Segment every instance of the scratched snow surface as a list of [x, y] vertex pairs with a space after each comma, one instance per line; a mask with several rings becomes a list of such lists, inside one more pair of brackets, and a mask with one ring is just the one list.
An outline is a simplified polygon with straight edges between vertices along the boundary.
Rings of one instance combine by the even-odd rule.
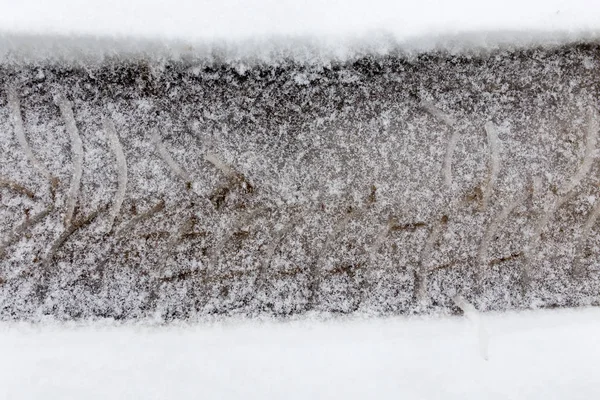
[[375, 314], [458, 311], [452, 299], [458, 294], [481, 311], [599, 304], [600, 230], [595, 224], [598, 215], [600, 48], [594, 41], [532, 48], [500, 48], [483, 53], [438, 51], [409, 55], [402, 50], [356, 55], [344, 61], [300, 63], [282, 56], [273, 62], [233, 63], [218, 57], [172, 60], [107, 58], [100, 62], [6, 62], [0, 66], [0, 317], [35, 319], [47, 314], [60, 318], [192, 318], [210, 314], [287, 315], [309, 311]]

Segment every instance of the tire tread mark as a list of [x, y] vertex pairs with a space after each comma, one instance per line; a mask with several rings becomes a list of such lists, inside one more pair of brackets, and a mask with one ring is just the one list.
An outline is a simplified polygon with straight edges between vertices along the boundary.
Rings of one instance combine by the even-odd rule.
[[121, 237], [126, 234], [130, 233], [133, 228], [138, 224], [152, 217], [165, 209], [165, 202], [162, 198], [156, 205], [152, 206], [149, 210], [134, 217], [120, 227], [117, 231], [115, 235], [117, 237]]
[[487, 267], [488, 263], [488, 251], [491, 240], [498, 230], [500, 226], [508, 217], [513, 210], [524, 202], [524, 196], [518, 196], [502, 209], [502, 210], [491, 222], [487, 227], [479, 246], [477, 254], [478, 272], [481, 278], [483, 273], [483, 269]]
[[452, 134], [447, 144], [442, 169], [442, 176], [446, 187], [450, 189], [452, 186], [452, 165], [453, 155], [461, 135], [456, 126], [457, 124], [456, 120], [438, 108], [432, 103], [422, 99], [421, 104], [422, 108], [435, 118], [439, 120], [452, 129]]
[[71, 181], [67, 195], [65, 219], [64, 220], [65, 226], [71, 226], [73, 219], [76, 205], [78, 200], [81, 181], [83, 173], [83, 144], [75, 120], [71, 103], [61, 92], [57, 97], [57, 101], [71, 142], [71, 149], [73, 156], [73, 172]]
[[584, 270], [582, 264], [582, 254], [584, 250], [589, 236], [597, 220], [600, 215], [600, 201], [598, 201], [592, 210], [589, 214], [587, 219], [581, 230], [578, 242], [576, 246], [576, 255], [575, 259], [573, 263], [573, 273], [575, 276], [579, 276], [583, 275]]
[[43, 264], [44, 268], [44, 273], [47, 273], [50, 266], [55, 258], [56, 254], [69, 238], [77, 231], [91, 224], [99, 215], [103, 211], [108, 207], [104, 206], [97, 209], [88, 215], [72, 222], [59, 236], [53, 243], [50, 248]]
[[534, 228], [533, 234], [523, 250], [525, 258], [522, 276], [524, 287], [528, 284], [531, 278], [531, 259], [538, 246], [539, 240], [541, 235], [553, 217], [557, 210], [576, 194], [575, 189], [588, 174], [595, 158], [598, 129], [598, 120], [596, 111], [590, 106], [588, 117], [589, 121], [588, 126], [584, 158], [580, 167], [577, 171], [562, 187], [558, 189], [558, 194], [552, 196], [550, 204], [543, 213]]
[[151, 139], [159, 155], [167, 165], [172, 172], [177, 176], [181, 178], [188, 187], [192, 185], [192, 179], [188, 172], [175, 161], [161, 140], [157, 129], [152, 133], [152, 137]]
[[27, 188], [23, 185], [17, 182], [7, 178], [0, 175], [0, 187], [7, 188], [17, 193], [25, 196], [31, 199], [33, 199], [36, 197], [34, 192]]
[[587, 175], [590, 171], [595, 158], [597, 139], [599, 129], [597, 113], [591, 106], [588, 111], [588, 127], [586, 137], [586, 146], [583, 160], [580, 167], [567, 184], [564, 185], [558, 193], [562, 195], [567, 194], [580, 184], [580, 183]]
[[42, 163], [35, 156], [25, 134], [19, 97], [14, 86], [9, 86], [7, 90], [8, 104], [10, 112], [10, 117], [17, 140], [25, 153], [26, 157], [35, 169], [47, 179], [52, 185], [52, 187], [56, 187], [58, 183], [58, 179], [54, 177]]
[[103, 118], [103, 127], [108, 137], [109, 143], [112, 150], [115, 155], [116, 160], [117, 180], [118, 185], [112, 206], [109, 213], [109, 218], [106, 227], [107, 232], [113, 230], [113, 224], [115, 219], [119, 213], [126, 195], [127, 184], [128, 180], [128, 172], [126, 159], [117, 133], [113, 121], [108, 118]]
[[483, 208], [485, 209], [488, 207], [489, 201], [497, 181], [501, 165], [500, 152], [501, 150], [497, 132], [497, 127], [491, 122], [487, 122], [485, 125], [485, 129], [487, 136], [490, 154], [489, 163], [489, 171], [488, 180], [483, 195]]
[[430, 271], [430, 265], [432, 251], [434, 246], [441, 234], [447, 223], [447, 217], [444, 216], [435, 222], [427, 238], [420, 255], [419, 264], [415, 270], [415, 283], [413, 296], [419, 306], [425, 306], [428, 300], [428, 294], [427, 290], [428, 284], [428, 275]]

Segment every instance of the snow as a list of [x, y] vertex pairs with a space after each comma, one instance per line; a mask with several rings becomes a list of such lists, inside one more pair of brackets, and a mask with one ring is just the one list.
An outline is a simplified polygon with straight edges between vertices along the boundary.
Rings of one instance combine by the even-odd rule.
[[[3, 316], [39, 319], [49, 312], [57, 318], [89, 318], [85, 323], [0, 322], [0, 399], [124, 398], [250, 398], [505, 399], [598, 398], [597, 361], [600, 357], [600, 308], [479, 315], [474, 306], [454, 296], [466, 317], [366, 318], [355, 315], [341, 319], [304, 316], [282, 322], [269, 319], [158, 323], [142, 319], [155, 312], [157, 320], [203, 317], [216, 310], [253, 314], [270, 300], [247, 280], [230, 282], [197, 304], [189, 300], [200, 295], [192, 273], [198, 272], [200, 240], [176, 249], [195, 221], [168, 176], [173, 171], [206, 197], [219, 183], [205, 166], [188, 160], [205, 160], [230, 178], [238, 177], [232, 159], [268, 187], [282, 187], [281, 198], [290, 200], [299, 166], [281, 172], [287, 183], [267, 167], [278, 163], [274, 154], [261, 152], [267, 121], [281, 121], [271, 116], [254, 124], [264, 130], [233, 131], [243, 139], [199, 148], [188, 136], [166, 135], [153, 142], [139, 135], [138, 120], [155, 126], [151, 108], [135, 111], [125, 102], [114, 104], [119, 132], [112, 128], [117, 150], [106, 148], [105, 137], [95, 135], [106, 99], [91, 104], [85, 90], [55, 72], [34, 66], [19, 69], [24, 116], [16, 93], [9, 90], [2, 120], [13, 121], [17, 141], [25, 155], [19, 153], [7, 122], [0, 122], [3, 154], [2, 172], [21, 181], [31, 173], [15, 160], [21, 155], [54, 182], [53, 173], [69, 178], [64, 133], [55, 113], [47, 113], [43, 87], [69, 87], [70, 96], [76, 99], [80, 137], [72, 114], [64, 118], [78, 157], [69, 210], [74, 211], [73, 196], [80, 194], [92, 209], [113, 190], [102, 157], [116, 152], [119, 192], [113, 209], [120, 211], [125, 195], [144, 199], [144, 214], [124, 220], [120, 234], [133, 236], [133, 225], [165, 209], [170, 215], [161, 222], [143, 225], [175, 237], [140, 249], [152, 255], [143, 268], [155, 269], [157, 258], [165, 270], [171, 255], [182, 255], [180, 277], [192, 270], [190, 282], [163, 284], [156, 308], [145, 297], [149, 291], [115, 261], [110, 266], [118, 279], [96, 275], [97, 256], [110, 258], [114, 245], [87, 234], [60, 258], [63, 275], [56, 274], [50, 297], [32, 300], [38, 287], [16, 280], [2, 294]], [[98, 56], [129, 55], [159, 59], [193, 58], [231, 62], [241, 76], [252, 69], [250, 60], [326, 62], [364, 55], [444, 49], [454, 51], [600, 40], [600, 4], [597, 0], [411, 1], [226, 0], [222, 1], [0, 0], [0, 65], [17, 60], [87, 60]], [[331, 97], [311, 98], [326, 115], [308, 128], [307, 138], [328, 139], [331, 126], [317, 127], [326, 119], [346, 121], [342, 127], [359, 150], [347, 164], [341, 158], [305, 160], [308, 181], [321, 179], [330, 186], [329, 194], [349, 193], [362, 200], [362, 190], [382, 181], [375, 210], [382, 216], [393, 198], [407, 203], [394, 206], [412, 217], [403, 226], [440, 220], [428, 214], [443, 202], [434, 196], [440, 163], [433, 157], [418, 159], [430, 146], [442, 156], [446, 186], [465, 188], [484, 173], [487, 157], [480, 128], [488, 126], [492, 177], [486, 203], [498, 178], [497, 218], [454, 208], [452, 230], [443, 233], [439, 222], [432, 234], [392, 239], [409, 249], [396, 256], [393, 245], [382, 243], [390, 225], [361, 224], [359, 248], [371, 249], [368, 261], [406, 265], [450, 265], [465, 243], [477, 243], [474, 227], [490, 222], [481, 245], [469, 248], [480, 264], [489, 257], [514, 263], [512, 247], [488, 243], [511, 212], [521, 207], [522, 199], [513, 193], [521, 176], [531, 176], [537, 195], [550, 187], [551, 172], [542, 187], [540, 171], [550, 167], [558, 178], [572, 176], [561, 166], [530, 163], [508, 152], [514, 148], [543, 160], [562, 139], [549, 118], [539, 116], [545, 94], [570, 102], [577, 90], [565, 88], [571, 70], [575, 87], [589, 88], [597, 62], [588, 49], [580, 49], [565, 66], [559, 63], [542, 74], [524, 58], [515, 58], [518, 74], [508, 75], [494, 63], [484, 68], [443, 65], [419, 76], [421, 67], [403, 76], [401, 94], [435, 78], [429, 88], [443, 107], [424, 102], [426, 111], [454, 128], [454, 115], [461, 116], [468, 132], [453, 131], [448, 142], [435, 125], [420, 114], [412, 100], [385, 97], [385, 90], [402, 71], [389, 72], [382, 81], [365, 80], [382, 104], [395, 104], [391, 122], [409, 121], [399, 139], [389, 133], [390, 119], [385, 110], [375, 117], [359, 107], [333, 111]], [[525, 306], [591, 304], [599, 292], [572, 279], [563, 285], [570, 261], [577, 267], [587, 241], [596, 255], [598, 236], [591, 234], [600, 206], [593, 207], [596, 187], [587, 186], [578, 194], [590, 204], [560, 223], [580, 222], [576, 261], [572, 261], [571, 241], [558, 223], [546, 245], [554, 249], [553, 266], [540, 269], [549, 284], [518, 304], [507, 296], [515, 290], [502, 279], [481, 302], [487, 309]], [[311, 266], [297, 238], [283, 244], [284, 236], [331, 237], [351, 234], [355, 224], [365, 216], [360, 210], [340, 219], [337, 210], [348, 209], [341, 200], [304, 230], [294, 212], [277, 220], [278, 230], [268, 233], [265, 263], [258, 247], [248, 249], [262, 264], [276, 265], [284, 278], [294, 261]], [[213, 87], [200, 62], [196, 75], [203, 75], [201, 88], [205, 101], [183, 109], [179, 118], [171, 107], [162, 110], [180, 131], [189, 120], [201, 139], [219, 138], [229, 115], [242, 115], [244, 107], [223, 99], [243, 99], [225, 72]], [[17, 273], [52, 242], [46, 263], [50, 263], [70, 233], [56, 235], [56, 223], [47, 221], [33, 247], [28, 235], [11, 253], [11, 264], [4, 263], [3, 272]], [[397, 305], [396, 312], [411, 312], [405, 276], [386, 275], [384, 279], [368, 276], [364, 279], [385, 284], [369, 293], [362, 311]], [[217, 232], [215, 250], [202, 262], [236, 267], [237, 250], [225, 257], [227, 241], [256, 214], [238, 216], [232, 212], [216, 222], [207, 217], [199, 221]], [[0, 246], [4, 250], [52, 212], [52, 207], [38, 205], [33, 216], [20, 223], [21, 211], [31, 198], [12, 203], [5, 197], [2, 226], [15, 227]], [[359, 162], [373, 159], [362, 133], [352, 131], [363, 123], [374, 132], [382, 131], [390, 139], [373, 142], [397, 165], [413, 160], [411, 167], [399, 172], [414, 180], [391, 178], [379, 171], [381, 161]], [[321, 286], [322, 310], [350, 311], [355, 281], [331, 279]], [[464, 269], [431, 281], [434, 303], [448, 311], [457, 288], [470, 291]], [[514, 90], [514, 98], [536, 98], [535, 113], [516, 104], [503, 106], [505, 85], [489, 83], [506, 79], [516, 89], [523, 71], [535, 72], [532, 92]], [[282, 314], [303, 310], [306, 293], [302, 275], [296, 282], [274, 279], [274, 292], [292, 289], [288, 300], [276, 304]], [[597, 125], [590, 124], [583, 163], [561, 193], [569, 192], [592, 174]], [[542, 146], [517, 123], [521, 113], [554, 135]], [[443, 85], [453, 67], [474, 86], [448, 92]], [[491, 114], [468, 114], [457, 95], [476, 100], [482, 90], [490, 99], [476, 103]], [[521, 244], [521, 218], [503, 227], [505, 245]], [[328, 238], [316, 259], [326, 267], [326, 256], [352, 259], [366, 255], [335, 252]], [[338, 88], [361, 79], [348, 65], [333, 82]], [[256, 109], [276, 103], [289, 115], [294, 108], [272, 92]], [[291, 72], [288, 81], [311, 88], [312, 72]], [[143, 320], [124, 324], [92, 319], [98, 314]], [[581, 132], [575, 110], [563, 107], [572, 130]], [[580, 165], [575, 144], [563, 159], [566, 166]], [[552, 218], [553, 209], [538, 223], [532, 244]], [[266, 91], [262, 83], [245, 81], [250, 94]], [[189, 105], [182, 94], [172, 90], [174, 107]], [[499, 134], [506, 143], [507, 159], [500, 164]], [[126, 192], [126, 154], [131, 162], [130, 192]], [[365, 181], [344, 180], [333, 172], [365, 177]], [[269, 227], [273, 221], [259, 215], [253, 223]], [[329, 146], [340, 154], [348, 149], [333, 140]], [[153, 143], [166, 167], [150, 156]], [[438, 235], [447, 242], [432, 255]], [[145, 182], [146, 171], [154, 171], [152, 184]], [[344, 264], [326, 271], [347, 273]], [[540, 76], [554, 85], [539, 86]], [[540, 53], [552, 65], [553, 55]], [[168, 193], [167, 203], [155, 194]], [[343, 94], [349, 98], [358, 92], [353, 89]], [[496, 126], [489, 119], [510, 122]], [[305, 152], [288, 157], [299, 161]], [[214, 88], [225, 88], [221, 99]], [[357, 165], [369, 174], [353, 172]], [[84, 149], [87, 173], [82, 172]], [[509, 172], [498, 176], [499, 165]], [[82, 214], [98, 215], [100, 208]], [[317, 114], [302, 113], [310, 121]], [[118, 150], [120, 136], [126, 150]], [[249, 308], [235, 311], [236, 303]], [[348, 292], [336, 298], [340, 287]]]
[[489, 334], [489, 360], [485, 361], [478, 348], [477, 335], [465, 317], [435, 319], [411, 318], [313, 320], [307, 318], [289, 322], [232, 320], [197, 325], [157, 326], [148, 323], [119, 325], [108, 322], [82, 325], [58, 325], [47, 323], [40, 325], [0, 324], [0, 397], [7, 399], [63, 399], [74, 398], [101, 399], [198, 399], [276, 399], [399, 399], [592, 399], [600, 396], [600, 387], [597, 383], [597, 361], [600, 357], [600, 309], [579, 309], [481, 315], [481, 321]]
[[25, 0], [16, 2], [3, 0], [0, 26], [9, 31], [64, 34], [121, 35], [183, 39], [244, 38], [268, 35], [332, 35], [361, 34], [371, 31], [388, 31], [400, 37], [437, 33], [449, 33], [488, 30], [576, 30], [597, 29], [600, 25], [599, 3], [594, 0], [507, 0], [499, 1], [455, 0], [451, 1], [431, 0], [412, 1], [374, 0], [370, 1], [352, 0], [321, 1], [317, 0], [211, 0], [207, 1], [185, 0], [168, 1], [158, 0], [94, 0], [83, 2], [76, 0]]
[[593, 0], [510, 0], [500, 1], [456, 0], [451, 1], [429, 0], [416, 1], [408, 0], [337, 0], [324, 2], [319, 0], [212, 0], [206, 1], [184, 0], [169, 1], [155, 0], [94, 0], [82, 2], [77, 0], [25, 0], [21, 1], [1, 0], [0, 8], [0, 60], [16, 54], [28, 58], [45, 59], [51, 56], [81, 59], [81, 53], [88, 55], [135, 54], [161, 56], [170, 58], [185, 56], [206, 57], [217, 49], [229, 58], [238, 59], [260, 58], [271, 61], [274, 53], [282, 53], [297, 60], [314, 58], [316, 52], [324, 59], [347, 59], [362, 51], [386, 55], [393, 47], [412, 52], [421, 52], [436, 48], [458, 51], [465, 49], [564, 43], [580, 40], [597, 40], [600, 36], [600, 2]]
[[[218, 57], [213, 63], [108, 61], [97, 67], [32, 64], [0, 67], [0, 123], [1, 227], [4, 255], [0, 262], [0, 318], [36, 320], [45, 314], [69, 320], [102, 317], [137, 319], [160, 313], [165, 321], [208, 315], [287, 315], [308, 312], [363, 312], [370, 315], [448, 312], [456, 308], [451, 298], [461, 294], [481, 312], [536, 307], [569, 307], [600, 304], [600, 232], [589, 196], [597, 196], [600, 165], [596, 160], [595, 119], [589, 117], [599, 85], [597, 70], [587, 66], [600, 64], [596, 44], [571, 44], [563, 47], [498, 51], [488, 57], [436, 54], [406, 60], [399, 54], [308, 68], [289, 62], [252, 66], [243, 75]], [[122, 143], [127, 175], [125, 197], [114, 220], [108, 207], [119, 201], [119, 166], [102, 125], [103, 118], [110, 118]], [[72, 118], [82, 142], [83, 160], [72, 149]], [[59, 92], [72, 103], [72, 116], [60, 112]], [[499, 149], [487, 138], [485, 126], [494, 123]], [[73, 227], [63, 227], [68, 204], [75, 211]], [[69, 191], [76, 171], [82, 176], [75, 192]], [[311, 80], [309, 85], [295, 83], [300, 74]], [[114, 221], [114, 233], [102, 233]], [[77, 208], [67, 201], [77, 195]], [[39, 165], [49, 172], [40, 175]]]

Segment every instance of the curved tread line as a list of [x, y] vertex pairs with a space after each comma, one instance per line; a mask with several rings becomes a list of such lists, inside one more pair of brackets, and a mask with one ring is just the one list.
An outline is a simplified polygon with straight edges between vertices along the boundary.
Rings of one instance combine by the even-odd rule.
[[574, 190], [587, 175], [589, 173], [595, 157], [598, 128], [598, 120], [596, 111], [590, 107], [589, 112], [589, 121], [586, 143], [586, 147], [582, 164], [573, 176], [558, 192], [559, 194], [553, 198], [551, 204], [544, 213], [536, 225], [528, 244], [524, 248], [525, 259], [523, 272], [525, 281], [529, 280], [531, 272], [531, 257], [537, 246], [542, 233], [558, 209], [563, 205], [575, 194]]
[[431, 102], [426, 100], [422, 100], [420, 104], [422, 108], [434, 117], [450, 127], [455, 127], [457, 121], [449, 115], [445, 113], [437, 107]]
[[487, 208], [488, 204], [496, 183], [500, 169], [501, 164], [500, 155], [500, 145], [497, 133], [497, 127], [492, 122], [488, 122], [485, 124], [490, 154], [490, 168], [488, 182], [485, 190], [483, 194], [483, 205], [484, 209]]
[[109, 213], [109, 217], [106, 228], [107, 231], [112, 230], [113, 224], [115, 219], [119, 213], [126, 195], [126, 191], [128, 179], [128, 170], [125, 155], [113, 122], [108, 118], [103, 118], [102, 122], [106, 134], [107, 134], [111, 148], [116, 157], [116, 168], [118, 176], [117, 180], [118, 186], [111, 209]]
[[177, 163], [172, 157], [162, 142], [159, 135], [158, 130], [154, 130], [152, 136], [152, 140], [160, 156], [163, 160], [168, 166], [174, 174], [178, 176], [187, 184], [191, 184], [192, 180], [189, 174], [180, 166]]
[[212, 153], [206, 153], [204, 159], [211, 164], [229, 178], [231, 181], [230, 185], [232, 184], [237, 185], [241, 185], [243, 189], [249, 192], [254, 192], [254, 187], [249, 181], [244, 174], [238, 171], [233, 167], [229, 165], [224, 162], [216, 155]]
[[535, 226], [533, 232], [523, 250], [524, 257], [523, 272], [523, 278], [525, 282], [529, 281], [531, 273], [531, 259], [534, 252], [537, 249], [541, 235], [554, 216], [558, 209], [563, 205], [571, 198], [575, 195], [575, 191], [571, 189], [571, 191], [561, 196], [562, 195], [553, 196], [549, 207], [545, 210]]
[[429, 235], [421, 252], [419, 264], [416, 270], [416, 280], [414, 290], [414, 297], [420, 305], [424, 305], [427, 300], [427, 280], [430, 266], [431, 256], [434, 244], [438, 239], [445, 225], [444, 219], [442, 218], [435, 223]]
[[585, 177], [591, 169], [596, 153], [596, 147], [599, 128], [598, 123], [598, 116], [596, 111], [591, 106], [587, 114], [589, 120], [586, 138], [586, 146], [583, 161], [579, 169], [566, 185], [561, 190], [559, 194], [563, 195], [573, 190]]
[[[49, 267], [58, 251], [64, 244], [68, 239], [71, 236], [77, 231], [82, 228], [92, 223], [96, 218], [106, 207], [100, 207], [94, 211], [89, 215], [79, 220], [75, 221], [64, 230], [58, 238], [54, 241], [49, 250], [43, 265], [45, 268]], [[46, 268], [45, 273], [48, 272]]]
[[0, 187], [4, 187], [14, 191], [20, 194], [28, 197], [31, 199], [35, 199], [35, 194], [30, 190], [24, 186], [14, 181], [4, 177], [0, 175]]
[[131, 219], [126, 223], [120, 227], [116, 233], [117, 237], [127, 233], [131, 231], [135, 225], [143, 221], [152, 217], [156, 214], [164, 210], [165, 208], [165, 202], [161, 199], [157, 204], [152, 207], [147, 211], [136, 216]]
[[238, 173], [232, 168], [228, 165], [220, 160], [215, 154], [210, 153], [206, 153], [204, 159], [210, 163], [216, 168], [225, 174], [226, 176], [234, 178], [238, 177]]
[[519, 196], [508, 204], [497, 216], [488, 226], [479, 246], [477, 256], [477, 261], [480, 268], [484, 267], [487, 263], [488, 249], [492, 238], [496, 233], [499, 227], [508, 217], [512, 211], [524, 201], [523, 196]]
[[444, 184], [449, 188], [451, 188], [453, 179], [452, 174], [452, 165], [453, 155], [455, 151], [457, 144], [460, 139], [460, 133], [455, 130], [452, 135], [447, 145], [446, 151], [443, 164], [443, 169], [442, 171], [444, 179]]
[[[161, 211], [166, 207], [163, 199], [147, 211], [134, 217], [127, 222], [122, 225], [114, 234], [117, 241], [125, 234], [130, 232], [136, 224], [141, 222], [146, 219], [150, 218], [157, 213]], [[116, 242], [112, 242], [109, 247], [107, 251], [108, 255], [100, 264], [103, 265], [108, 262], [114, 249], [117, 244]]]
[[448, 142], [442, 168], [442, 175], [444, 180], [444, 184], [450, 189], [452, 185], [452, 161], [454, 152], [460, 137], [460, 133], [456, 128], [456, 120], [438, 108], [432, 103], [422, 99], [420, 106], [426, 111], [435, 118], [439, 120], [451, 128], [453, 128], [453, 132]]
[[587, 220], [582, 228], [579, 241], [576, 248], [578, 254], [574, 262], [573, 271], [575, 274], [579, 274], [584, 271], [582, 271], [582, 259], [581, 253], [583, 252], [584, 248], [592, 229], [600, 215], [600, 201], [598, 201], [590, 213]]
[[25, 134], [21, 110], [19, 97], [14, 86], [9, 86], [7, 90], [8, 104], [10, 112], [10, 117], [17, 140], [25, 153], [26, 157], [33, 166], [36, 169], [47, 179], [53, 183], [55, 179], [42, 163], [36, 158], [28, 141]]
[[73, 157], [73, 173], [67, 196], [67, 206], [65, 218], [65, 226], [71, 226], [80, 188], [83, 171], [83, 144], [76, 124], [71, 103], [62, 93], [58, 95], [58, 104], [68, 133], [70, 138]]
[[528, 281], [531, 274], [531, 260], [532, 254], [538, 246], [539, 239], [542, 233], [555, 213], [562, 204], [564, 204], [564, 200], [559, 196], [554, 196], [549, 207], [544, 211], [541, 217], [537, 222], [535, 226], [532, 234], [527, 243], [523, 249], [524, 256], [523, 277], [524, 281]]

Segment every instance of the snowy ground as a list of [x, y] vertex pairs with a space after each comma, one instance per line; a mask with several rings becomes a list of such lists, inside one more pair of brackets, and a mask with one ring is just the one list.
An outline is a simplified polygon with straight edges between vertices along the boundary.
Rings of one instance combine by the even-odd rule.
[[395, 318], [374, 320], [350, 319], [324, 321], [304, 320], [289, 322], [247, 322], [233, 321], [191, 326], [112, 325], [99, 323], [84, 326], [0, 324], [0, 397], [4, 399], [198, 399], [366, 399], [594, 399], [600, 395], [597, 366], [600, 359], [600, 309], [579, 309], [484, 315], [482, 321], [483, 335], [466, 318], [418, 319]]
[[506, 0], [502, 1], [456, 0], [445, 1], [435, 0], [333, 0], [329, 1], [311, 0], [177, 0], [173, 1], [151, 0], [91, 0], [83, 2], [76, 0], [0, 0], [0, 62], [17, 60], [35, 62], [54, 60], [77, 61], [115, 56], [151, 59], [195, 58], [202, 59], [218, 53], [230, 60], [260, 60], [271, 63], [283, 59], [292, 59], [296, 62], [346, 60], [363, 53], [386, 54], [395, 49], [418, 53], [441, 49], [457, 52], [475, 49], [483, 51], [496, 48], [548, 45], [597, 40], [600, 36], [600, 2], [593, 0]]
[[[462, 317], [435, 319], [381, 319], [301, 320], [289, 322], [231, 321], [193, 325], [115, 324], [99, 322], [76, 325], [0, 323], [0, 399], [132, 399], [212, 399], [319, 398], [360, 399], [591, 399], [600, 397], [597, 366], [600, 359], [600, 309], [579, 309], [484, 315], [479, 325]], [[513, 0], [486, 2], [476, 0], [432, 1], [352, 0], [323, 2], [283, 0], [220, 1], [96, 0], [84, 2], [76, 0], [0, 0], [0, 62], [16, 59], [15, 53], [37, 59], [88, 56], [96, 50], [105, 55], [154, 52], [156, 57], [184, 54], [211, 54], [211, 43], [222, 41], [238, 43], [224, 52], [232, 59], [254, 56], [273, 60], [271, 48], [281, 47], [310, 60], [314, 51], [329, 59], [343, 59], [356, 48], [355, 40], [373, 54], [384, 54], [399, 42], [402, 49], [473, 46], [489, 48], [499, 44], [529, 44], [580, 39], [598, 40], [600, 29], [600, 3], [596, 0]], [[82, 34], [94, 36], [81, 41]], [[299, 37], [304, 46], [296, 46]], [[153, 44], [136, 40], [154, 40]]]
[[370, 0], [301, 0], [177, 0], [173, 1], [155, 0], [90, 0], [83, 2], [76, 0], [26, 0], [16, 1], [0, 0], [2, 12], [0, 16], [0, 29], [5, 31], [39, 33], [104, 35], [127, 35], [150, 38], [201, 39], [235, 39], [277, 35], [313, 35], [320, 36], [361, 35], [375, 31], [384, 31], [403, 39], [417, 35], [450, 34], [461, 32], [510, 30], [579, 31], [599, 28], [600, 22], [599, 3], [595, 0], [505, 0], [501, 1], [457, 0], [446, 1], [434, 0]]

